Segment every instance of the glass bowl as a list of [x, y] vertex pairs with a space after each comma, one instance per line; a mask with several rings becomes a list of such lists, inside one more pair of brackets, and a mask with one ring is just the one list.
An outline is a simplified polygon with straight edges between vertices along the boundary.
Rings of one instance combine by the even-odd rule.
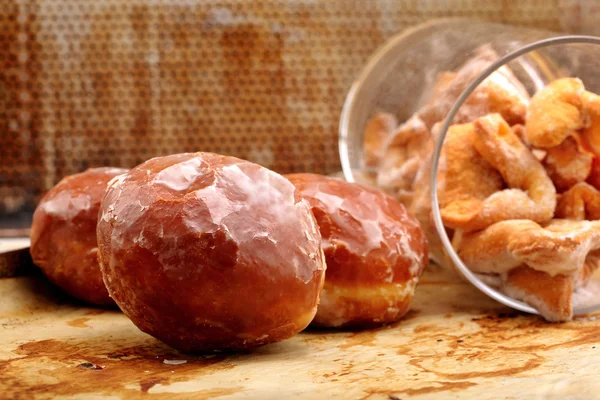
[[[393, 37], [375, 52], [351, 88], [345, 101], [340, 120], [339, 145], [342, 168], [345, 179], [351, 182], [373, 184], [369, 177], [375, 172], [363, 164], [363, 132], [368, 120], [378, 112], [386, 112], [395, 115], [399, 121], [405, 121], [421, 108], [432, 92], [437, 77], [441, 72], [456, 69], [472, 57], [481, 45], [490, 45], [500, 57], [468, 86], [458, 99], [445, 121], [435, 148], [432, 169], [432, 178], [436, 176], [441, 148], [450, 122], [468, 95], [488, 76], [501, 66], [508, 63], [529, 94], [533, 94], [554, 79], [565, 76], [576, 76], [583, 80], [588, 90], [600, 94], [600, 74], [595, 73], [600, 63], [600, 39], [580, 36], [559, 37], [557, 33], [463, 19], [443, 19], [425, 23]], [[540, 313], [531, 306], [507, 296], [481, 279], [466, 266], [454, 250], [441, 220], [437, 191], [436, 179], [431, 179], [433, 220], [445, 251], [453, 265], [467, 280], [487, 295], [512, 308], [534, 314]], [[600, 304], [590, 303], [574, 309], [575, 316], [599, 310]], [[433, 259], [441, 265], [445, 260]], [[586, 50], [581, 46], [595, 46]], [[597, 273], [593, 279], [600, 280]]]

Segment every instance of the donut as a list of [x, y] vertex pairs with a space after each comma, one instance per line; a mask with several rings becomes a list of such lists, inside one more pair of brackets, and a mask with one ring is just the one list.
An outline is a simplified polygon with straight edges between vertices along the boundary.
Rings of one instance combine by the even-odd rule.
[[326, 327], [368, 327], [397, 321], [409, 311], [413, 294], [421, 274], [428, 261], [428, 244], [424, 233], [417, 220], [408, 214], [404, 206], [380, 190], [364, 187], [360, 185], [318, 175], [301, 173], [286, 176], [300, 192], [301, 196], [310, 203], [322, 236], [322, 243], [327, 265], [327, 273], [319, 307], [312, 325]]
[[109, 181], [128, 170], [116, 168], [93, 168], [80, 173], [63, 178], [60, 182], [44, 195], [35, 210], [30, 234], [31, 244], [30, 251], [33, 261], [53, 283], [74, 297], [89, 303], [106, 306], [114, 305], [114, 301], [110, 298], [103, 282], [97, 258], [96, 226], [101, 199]]
[[109, 292], [120, 308], [138, 328], [171, 346], [184, 352], [205, 352], [248, 349], [289, 338], [306, 327], [315, 315], [326, 268], [318, 227], [307, 202], [302, 200], [292, 184], [282, 176], [259, 165], [236, 158], [209, 153], [185, 153], [150, 159], [111, 183], [101, 204], [97, 230], [101, 270]]

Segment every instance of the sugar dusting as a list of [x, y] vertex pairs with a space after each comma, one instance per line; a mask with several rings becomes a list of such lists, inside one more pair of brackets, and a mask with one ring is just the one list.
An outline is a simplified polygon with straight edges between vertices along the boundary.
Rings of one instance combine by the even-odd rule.
[[174, 164], [164, 169], [157, 174], [153, 181], [154, 183], [162, 185], [174, 190], [181, 191], [187, 190], [196, 180], [198, 176], [202, 174], [204, 170], [201, 159], [196, 157], [179, 163]]
[[[166, 215], [152, 230], [152, 237], [161, 239], [161, 246], [156, 255], [165, 272], [179, 267], [185, 257], [186, 249], [181, 242], [181, 235], [171, 230], [169, 218], [175, 218], [192, 233], [203, 235], [219, 231], [225, 234], [225, 241], [234, 242], [238, 250], [235, 257], [248, 257], [262, 268], [262, 273], [268, 276], [275, 268], [279, 272], [291, 274], [304, 283], [309, 283], [314, 277], [314, 271], [325, 269], [324, 260], [320, 247], [320, 236], [307, 202], [295, 200], [293, 185], [278, 174], [252, 163], [232, 158], [220, 165], [214, 166], [216, 156], [204, 153], [168, 156], [173, 160], [170, 165], [167, 158], [149, 160], [149, 164], [164, 163], [165, 167], [152, 174], [147, 173], [153, 168], [143, 165], [135, 168], [132, 173], [114, 180], [109, 187], [107, 205], [102, 211], [101, 221], [112, 226], [112, 234], [109, 240], [113, 250], [108, 262], [111, 267], [115, 265], [114, 253], [130, 242], [146, 249], [156, 251], [143, 225], [150, 215], [151, 205], [160, 201], [196, 198], [197, 203], [173, 203], [173, 214]], [[280, 243], [290, 241], [299, 244], [291, 251]], [[280, 265], [292, 265], [292, 270], [280, 270]], [[127, 196], [120, 197], [126, 190]]]
[[526, 292], [520, 288], [514, 286], [508, 285], [504, 285], [503, 290], [508, 296], [518, 300], [520, 300], [532, 306], [539, 311], [542, 316], [547, 320], [551, 322], [556, 322], [564, 320], [564, 316], [557, 312], [547, 305], [547, 303], [537, 296], [533, 294]]
[[596, 280], [592, 280], [586, 285], [580, 288], [576, 289], [573, 293], [572, 302], [573, 300], [573, 307], [576, 309], [581, 309], [588, 308], [596, 306], [600, 304], [600, 281]]

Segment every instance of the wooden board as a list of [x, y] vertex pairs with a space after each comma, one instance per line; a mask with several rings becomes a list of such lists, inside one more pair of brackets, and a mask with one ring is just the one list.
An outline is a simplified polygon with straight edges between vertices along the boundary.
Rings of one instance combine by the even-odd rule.
[[194, 356], [180, 354], [140, 331], [120, 312], [86, 307], [64, 296], [39, 276], [0, 279], [0, 398], [47, 399], [127, 399], [214, 398], [223, 399], [318, 398], [371, 399], [500, 398], [513, 399], [534, 397], [588, 399], [600, 394], [600, 320], [591, 315], [566, 324], [548, 324], [535, 317], [517, 313], [497, 304], [448, 272], [430, 266], [419, 287], [412, 311], [402, 322], [380, 329], [360, 332], [306, 331], [287, 341], [261, 348], [249, 354]]
[[0, 278], [10, 277], [18, 275], [24, 275], [32, 272], [34, 266], [30, 254], [29, 248], [30, 242], [29, 238], [0, 238]]

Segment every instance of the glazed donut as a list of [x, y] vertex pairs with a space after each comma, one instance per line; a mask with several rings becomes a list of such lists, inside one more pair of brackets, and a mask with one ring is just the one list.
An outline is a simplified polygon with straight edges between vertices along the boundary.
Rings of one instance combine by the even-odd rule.
[[110, 185], [101, 204], [98, 228], [99, 260], [108, 291], [125, 314], [143, 331], [182, 351], [209, 351], [246, 349], [286, 339], [304, 329], [314, 317], [324, 279], [325, 266], [320, 234], [309, 206], [296, 192], [294, 186], [282, 176], [256, 164], [235, 158], [209, 153], [186, 153], [154, 158], [134, 168]]
[[410, 216], [402, 205], [381, 191], [335, 179], [313, 174], [294, 174], [285, 176], [296, 186], [300, 193], [311, 205], [322, 235], [322, 243], [328, 268], [319, 306], [313, 325], [328, 327], [362, 327], [394, 322], [402, 317], [409, 311], [416, 284], [428, 260], [428, 247], [426, 237], [417, 220]]
[[99, 305], [114, 305], [103, 283], [97, 259], [96, 225], [101, 200], [109, 181], [128, 170], [116, 168], [93, 168], [81, 173], [64, 178], [43, 197], [34, 212], [30, 238], [31, 242], [30, 251], [34, 262], [51, 281], [71, 295], [87, 302]]

